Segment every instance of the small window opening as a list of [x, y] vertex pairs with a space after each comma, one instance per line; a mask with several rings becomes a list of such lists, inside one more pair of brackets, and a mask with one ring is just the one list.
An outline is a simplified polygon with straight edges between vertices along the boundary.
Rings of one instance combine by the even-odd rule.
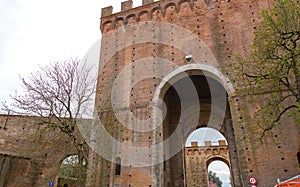
[[116, 159], [115, 170], [115, 175], [120, 175], [121, 173], [121, 160], [118, 156]]

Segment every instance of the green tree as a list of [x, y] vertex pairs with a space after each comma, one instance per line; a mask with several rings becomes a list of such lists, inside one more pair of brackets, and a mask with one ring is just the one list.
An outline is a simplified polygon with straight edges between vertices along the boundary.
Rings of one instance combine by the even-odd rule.
[[236, 78], [238, 77], [241, 84], [247, 93], [262, 94], [266, 94], [264, 101], [256, 112], [255, 116], [257, 123], [262, 125], [264, 130], [260, 138], [264, 137], [265, 133], [273, 129], [279, 123], [282, 116], [286, 114], [290, 115], [295, 115], [299, 119], [300, 93], [300, 69], [299, 65], [300, 53], [300, 0], [273, 0], [272, 8], [263, 10], [261, 14], [261, 22], [254, 33], [255, 37], [252, 46], [252, 50], [250, 55], [237, 58], [238, 64], [231, 65], [234, 73], [228, 75]]
[[[67, 184], [71, 182], [72, 180], [74, 181], [81, 186], [85, 184], [84, 183], [86, 178], [87, 164], [88, 163], [84, 160], [82, 169], [80, 168], [78, 155], [74, 155], [67, 157], [62, 163], [59, 172], [59, 185], [61, 185], [61, 186], [65, 183]], [[78, 181], [79, 177], [80, 179], [81, 177], [81, 181]], [[80, 177], [79, 174], [83, 175]], [[82, 171], [79, 171], [80, 170]]]
[[215, 175], [217, 174], [211, 171], [210, 170], [208, 174], [209, 180], [210, 181], [211, 181], [218, 187], [222, 187], [222, 182], [218, 176]]

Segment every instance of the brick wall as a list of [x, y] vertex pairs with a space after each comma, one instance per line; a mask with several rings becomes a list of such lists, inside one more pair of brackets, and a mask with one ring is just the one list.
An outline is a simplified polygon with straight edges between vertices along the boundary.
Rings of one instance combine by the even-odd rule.
[[34, 117], [0, 115], [0, 186], [22, 187], [23, 186], [49, 186], [50, 181], [56, 182], [59, 168], [63, 160], [68, 156], [76, 153], [76, 152], [69, 138], [58, 130], [51, 129], [39, 124], [42, 118]]
[[214, 145], [213, 147], [211, 142], [204, 142], [207, 144], [204, 146], [198, 146], [198, 142], [192, 142], [192, 146], [190, 147], [186, 147], [185, 150], [186, 176], [186, 180], [187, 186], [191, 187], [204, 186], [208, 186], [208, 167], [211, 162], [215, 160], [220, 160], [224, 162], [228, 165], [230, 169], [231, 165], [229, 157], [229, 151], [228, 146], [224, 140], [221, 141], [219, 141], [219, 145]]
[[[102, 34], [100, 64], [101, 68], [99, 74], [96, 97], [96, 109], [101, 115], [102, 120], [108, 128], [112, 125], [118, 126], [120, 125], [114, 115], [111, 102], [111, 94], [112, 86], [120, 73], [126, 66], [131, 65], [143, 58], [148, 58], [152, 59], [163, 58], [177, 65], [170, 69], [159, 64], [154, 65], [155, 72], [166, 71], [170, 73], [190, 63], [196, 63], [210, 65], [221, 72], [224, 65], [230, 63], [235, 64], [233, 54], [246, 54], [253, 39], [253, 34], [259, 22], [260, 11], [264, 8], [270, 6], [271, 0], [247, 0], [243, 1], [231, 0], [189, 0], [183, 1], [173, 0], [155, 2], [149, 1], [144, 1], [144, 6], [128, 9], [131, 5], [129, 1], [124, 4], [123, 12], [112, 14], [112, 7], [103, 8], [100, 27]], [[262, 145], [253, 138], [260, 131], [254, 132], [253, 115], [254, 109], [260, 101], [256, 98], [245, 93], [238, 79], [231, 81], [235, 91], [231, 93], [226, 87], [229, 97], [228, 104], [231, 108], [227, 112], [224, 122], [219, 127], [229, 143], [229, 154], [235, 186], [248, 186], [247, 178], [251, 175], [257, 176], [260, 186], [273, 186], [277, 177], [288, 178], [300, 172], [296, 155], [300, 148], [300, 133], [293, 119], [284, 117], [284, 124], [274, 130], [275, 136], [270, 139], [266, 139], [267, 145]], [[91, 168], [91, 174], [92, 178], [90, 186], [141, 186], [141, 181], [145, 180], [144, 186], [165, 186], [167, 180], [174, 181], [171, 175], [179, 177], [184, 170], [181, 166], [182, 156], [176, 156], [167, 163], [166, 171], [163, 171], [163, 164], [145, 168], [136, 168], [130, 167], [125, 169], [126, 173], [120, 176], [114, 176], [114, 164], [103, 160], [95, 153], [90, 161], [98, 164], [102, 168], [101, 172], [95, 168]], [[134, 85], [130, 93], [129, 109], [123, 107], [123, 111], [130, 110], [140, 119], [145, 119], [154, 114], [147, 107], [151, 103], [157, 88], [160, 84], [162, 78], [148, 78]], [[131, 145], [149, 146], [161, 142], [166, 135], [166, 130], [162, 130], [140, 134], [119, 128], [112, 129], [119, 141]], [[196, 37], [194, 41], [189, 42], [189, 46], [192, 50], [187, 52], [176, 47], [177, 43], [183, 36], [172, 32], [176, 25], [189, 31]], [[162, 28], [134, 27], [145, 21], [157, 21], [170, 24], [170, 30], [159, 30]], [[200, 61], [193, 61], [187, 62], [184, 57], [190, 53], [199, 56]], [[158, 151], [154, 153], [149, 153], [152, 157], [144, 158], [146, 162], [155, 162], [154, 158], [163, 155]], [[131, 86], [130, 82], [134, 82], [134, 74], [129, 73], [129, 82], [123, 84], [124, 91]], [[150, 38], [149, 35], [157, 38], [151, 42], [138, 43], [143, 40], [138, 37]], [[205, 50], [200, 49], [196, 43], [197, 37], [202, 43]], [[137, 70], [141, 74], [145, 74], [150, 70], [146, 68]], [[116, 98], [125, 98], [124, 92], [120, 92]], [[166, 85], [164, 94], [162, 90], [161, 100], [163, 99], [168, 89]], [[166, 44], [161, 43], [168, 36], [170, 43]], [[167, 120], [176, 120], [176, 116], [172, 115]], [[130, 45], [123, 46], [123, 41], [129, 41]], [[136, 66], [132, 66], [132, 72], [136, 72]], [[142, 180], [137, 176], [143, 172]], [[199, 127], [204, 126], [205, 120], [203, 120]], [[197, 70], [190, 73], [197, 74]], [[276, 138], [276, 143], [271, 139]], [[187, 135], [190, 131], [184, 131]]]

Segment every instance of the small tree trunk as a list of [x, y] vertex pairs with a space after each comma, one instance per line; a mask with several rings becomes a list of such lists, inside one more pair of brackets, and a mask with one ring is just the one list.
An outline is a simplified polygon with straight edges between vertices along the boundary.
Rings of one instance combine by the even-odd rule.
[[297, 93], [297, 102], [299, 105], [300, 101], [300, 75], [297, 75], [296, 73], [296, 79]]
[[[295, 77], [296, 91], [297, 96], [296, 94], [297, 105], [298, 104], [299, 106], [300, 100], [300, 74], [299, 70], [300, 71], [298, 66], [297, 59], [293, 58], [292, 59], [291, 63], [292, 65], [292, 70]], [[295, 56], [296, 55], [292, 52], [291, 56]]]
[[79, 168], [78, 172], [78, 176], [76, 186], [79, 187], [83, 186], [84, 184], [84, 168], [83, 166], [84, 162], [84, 158], [83, 153], [82, 151], [78, 151], [78, 168], [79, 166], [78, 170]]

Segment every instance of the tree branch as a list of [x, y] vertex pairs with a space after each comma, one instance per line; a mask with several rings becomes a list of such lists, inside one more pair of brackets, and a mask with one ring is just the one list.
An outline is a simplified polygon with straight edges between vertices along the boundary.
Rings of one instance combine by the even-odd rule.
[[261, 141], [264, 136], [265, 136], [266, 132], [267, 132], [273, 129], [276, 125], [276, 123], [278, 123], [283, 115], [284, 114], [289, 110], [293, 108], [297, 108], [297, 106], [295, 105], [291, 105], [285, 108], [285, 109], [280, 112], [276, 119], [272, 121], [271, 125], [270, 125], [266, 128], [264, 129], [260, 138]]

